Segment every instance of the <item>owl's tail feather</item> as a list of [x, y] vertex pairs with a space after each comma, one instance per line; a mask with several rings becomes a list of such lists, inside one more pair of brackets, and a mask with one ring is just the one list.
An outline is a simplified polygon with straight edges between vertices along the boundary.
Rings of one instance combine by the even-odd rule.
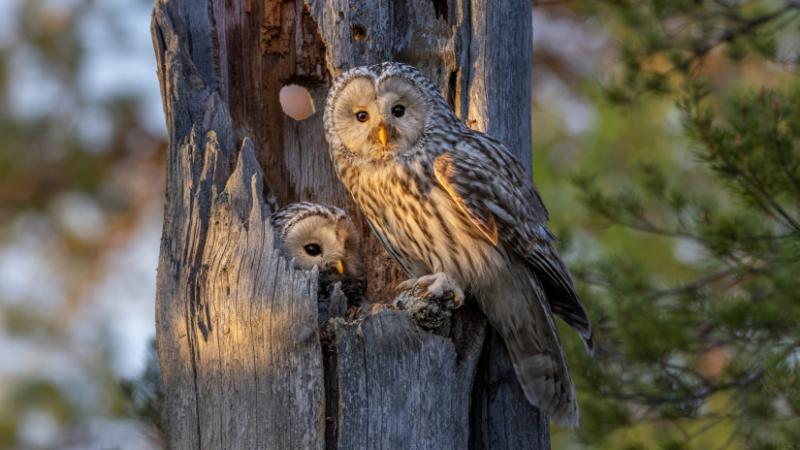
[[573, 384], [569, 372], [554, 320], [542, 286], [536, 276], [520, 265], [512, 264], [512, 268], [479, 296], [481, 307], [492, 325], [502, 337], [506, 345], [519, 382], [528, 401], [546, 414], [561, 426], [573, 428], [579, 425], [579, 411]]
[[548, 353], [531, 352], [519, 336], [506, 341], [508, 350], [519, 381], [527, 400], [546, 414], [558, 424], [563, 427], [574, 428], [579, 425], [579, 410], [572, 382], [563, 359]]

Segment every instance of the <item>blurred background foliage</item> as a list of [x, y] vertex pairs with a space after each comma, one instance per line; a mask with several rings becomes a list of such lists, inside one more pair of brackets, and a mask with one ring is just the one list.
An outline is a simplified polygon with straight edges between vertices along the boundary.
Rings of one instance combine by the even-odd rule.
[[[800, 449], [800, 387], [797, 379], [800, 356], [800, 142], [800, 85], [797, 74], [800, 28], [800, 1], [589, 0], [539, 3], [535, 26], [534, 173], [596, 326], [600, 348], [593, 360], [581, 356], [580, 344], [570, 336], [567, 343], [583, 409], [582, 425], [577, 432], [556, 431], [555, 448]], [[575, 30], [571, 37], [558, 37], [561, 28]]]
[[[587, 358], [571, 332], [563, 330], [582, 407], [582, 426], [573, 432], [554, 428], [554, 449], [783, 449], [800, 448], [800, 389], [797, 384], [800, 337], [800, 89], [797, 77], [800, 49], [800, 2], [793, 0], [539, 0], [534, 2], [534, 175], [597, 329], [599, 349], [594, 359]], [[154, 326], [153, 303], [163, 197], [164, 125], [149, 34], [150, 0], [0, 0], [0, 356], [0, 448], [160, 448], [151, 391], [156, 372], [145, 367]]]
[[139, 376], [154, 327], [153, 298], [163, 196], [164, 124], [149, 32], [150, 0], [0, 0], [0, 356], [0, 448], [153, 448], [158, 444], [149, 426], [133, 419], [131, 403], [119, 379]]

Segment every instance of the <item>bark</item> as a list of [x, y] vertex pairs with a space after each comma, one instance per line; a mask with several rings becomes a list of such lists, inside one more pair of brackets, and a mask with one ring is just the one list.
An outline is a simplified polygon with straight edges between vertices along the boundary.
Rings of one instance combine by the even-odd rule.
[[300, 123], [282, 114], [277, 93], [285, 83], [307, 86], [320, 112], [332, 78], [349, 67], [394, 59], [414, 64], [437, 82], [458, 113], [472, 126], [502, 139], [530, 166], [530, 90], [531, 26], [529, 0], [380, 0], [364, 2], [345, 0], [156, 0], [152, 28], [169, 136], [166, 204], [157, 289], [157, 339], [165, 393], [168, 441], [171, 448], [364, 449], [383, 448], [458, 449], [549, 448], [547, 423], [521, 394], [500, 338], [487, 330], [480, 312], [469, 306], [455, 312], [453, 319], [433, 332], [421, 328], [406, 311], [379, 311], [353, 323], [337, 318], [321, 331], [317, 326], [316, 273], [295, 272], [273, 249], [268, 196], [280, 203], [306, 200], [342, 206], [354, 217], [366, 241], [363, 258], [368, 271], [368, 298], [387, 302], [401, 273], [376, 241], [332, 171], [319, 113]]

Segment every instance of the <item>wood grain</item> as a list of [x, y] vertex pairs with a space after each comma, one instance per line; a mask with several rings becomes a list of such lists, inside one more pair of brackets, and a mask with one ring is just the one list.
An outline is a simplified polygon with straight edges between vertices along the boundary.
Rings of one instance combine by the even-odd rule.
[[245, 139], [237, 149], [231, 117], [217, 93], [211, 91], [189, 55], [167, 9], [157, 4], [153, 26], [170, 136], [166, 211], [158, 276], [157, 321], [159, 356], [165, 390], [165, 403], [170, 449], [199, 448], [323, 448], [324, 392], [321, 355], [316, 325], [316, 274], [293, 271], [273, 249], [273, 238], [268, 222], [269, 211], [263, 199], [263, 180], [252, 141]]

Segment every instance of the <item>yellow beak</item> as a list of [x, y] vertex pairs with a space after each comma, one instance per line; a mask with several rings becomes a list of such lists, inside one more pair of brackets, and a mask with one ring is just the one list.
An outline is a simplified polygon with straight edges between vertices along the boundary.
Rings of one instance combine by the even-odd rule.
[[343, 261], [340, 259], [336, 261], [336, 269], [337, 271], [340, 275], [344, 273], [345, 268], [344, 267]]
[[380, 140], [381, 144], [385, 146], [386, 145], [388, 141], [388, 137], [385, 125], [381, 123], [381, 124], [378, 125], [378, 139]]

